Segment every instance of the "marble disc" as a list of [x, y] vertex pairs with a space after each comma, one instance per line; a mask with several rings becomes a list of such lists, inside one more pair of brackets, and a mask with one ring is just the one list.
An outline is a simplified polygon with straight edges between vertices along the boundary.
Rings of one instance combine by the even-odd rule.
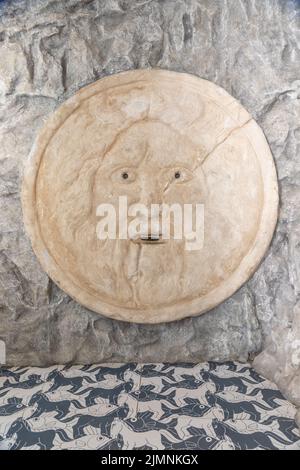
[[[25, 167], [22, 197], [24, 220], [34, 251], [48, 275], [67, 293], [87, 308], [114, 319], [142, 323], [155, 323], [171, 321], [207, 312], [233, 294], [255, 271], [270, 243], [277, 219], [278, 201], [278, 187], [273, 159], [263, 132], [243, 107], [223, 89], [208, 81], [186, 74], [154, 69], [125, 72], [104, 78], [82, 89], [62, 105], [50, 118], [39, 134]], [[131, 239], [100, 240], [96, 233], [98, 204], [109, 203], [117, 207], [120, 196], [127, 196], [128, 208], [133, 204], [202, 204], [204, 209], [203, 242], [198, 249], [186, 250], [186, 240], [172, 238], [162, 243], [137, 242]]]

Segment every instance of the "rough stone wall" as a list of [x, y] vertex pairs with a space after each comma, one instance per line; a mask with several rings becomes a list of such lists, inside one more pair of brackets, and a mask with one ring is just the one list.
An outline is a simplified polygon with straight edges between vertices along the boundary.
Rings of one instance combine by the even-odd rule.
[[[235, 359], [245, 361], [264, 349], [255, 359], [255, 364], [262, 373], [277, 381], [292, 400], [300, 405], [300, 336], [299, 327], [300, 269], [300, 168], [299, 164], [300, 120], [299, 92], [300, 88], [298, 37], [300, 6], [296, 0], [71, 0], [15, 0], [0, 3], [0, 301], [0, 338], [6, 342], [8, 363], [12, 365], [28, 364], [43, 365], [60, 362], [141, 361], [186, 361]], [[42, 270], [32, 251], [23, 228], [19, 193], [23, 166], [37, 132], [49, 114], [63, 101], [81, 87], [103, 76], [125, 70], [145, 67], [157, 67], [192, 73], [221, 85], [244, 105], [263, 128], [276, 160], [281, 194], [280, 218], [272, 246], [254, 277], [231, 298], [214, 310], [200, 317], [167, 324], [147, 326], [112, 321], [86, 310], [58, 289]]]

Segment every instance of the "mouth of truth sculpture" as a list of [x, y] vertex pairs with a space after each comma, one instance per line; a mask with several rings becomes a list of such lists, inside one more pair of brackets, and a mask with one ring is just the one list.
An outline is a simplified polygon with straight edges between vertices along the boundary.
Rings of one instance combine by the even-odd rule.
[[[24, 219], [35, 252], [48, 275], [71, 296], [90, 309], [115, 319], [145, 323], [170, 321], [205, 312], [229, 297], [251, 276], [261, 260], [271, 240], [277, 218], [278, 194], [276, 174], [272, 156], [262, 131], [240, 104], [223, 90], [210, 82], [190, 75], [160, 70], [138, 70], [114, 75], [98, 81], [80, 91], [57, 110], [42, 130], [26, 163], [22, 196]], [[187, 207], [202, 208], [198, 226], [192, 223], [195, 218], [192, 210], [178, 223], [175, 212]], [[168, 208], [169, 237], [161, 227], [162, 208]], [[157, 208], [156, 221], [141, 209], [151, 207]], [[182, 236], [176, 236], [176, 230], [185, 220], [190, 229], [181, 231]], [[126, 210], [120, 210], [120, 201], [126, 201]], [[116, 211], [108, 221], [109, 207]], [[135, 229], [127, 234], [124, 225]], [[112, 226], [116, 236], [108, 236]], [[99, 234], [106, 225], [106, 236]]]

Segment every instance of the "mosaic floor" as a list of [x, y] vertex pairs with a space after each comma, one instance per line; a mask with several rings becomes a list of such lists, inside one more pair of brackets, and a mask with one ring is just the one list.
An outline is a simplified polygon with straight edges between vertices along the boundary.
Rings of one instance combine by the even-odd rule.
[[220, 449], [300, 449], [300, 435], [294, 420], [295, 407], [285, 400], [274, 384], [261, 377], [247, 365], [229, 362], [221, 364], [211, 362], [198, 364], [120, 364], [40, 368], [0, 368], [0, 450], [9, 449], [177, 449], [185, 450]]

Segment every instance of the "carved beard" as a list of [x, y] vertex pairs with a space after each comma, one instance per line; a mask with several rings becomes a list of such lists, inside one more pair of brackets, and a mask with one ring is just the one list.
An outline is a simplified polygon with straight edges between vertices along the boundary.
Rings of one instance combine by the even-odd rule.
[[[184, 276], [184, 260], [185, 240], [168, 240], [163, 244], [154, 245], [134, 243], [130, 240], [101, 240], [97, 239], [94, 221], [88, 220], [75, 229], [73, 241], [76, 245], [77, 261], [77, 273], [88, 281], [88, 287], [95, 292], [101, 292], [101, 296], [107, 296], [111, 303], [111, 298], [115, 299], [115, 303], [134, 308], [146, 308], [154, 303], [158, 306], [171, 303], [180, 297], [182, 292], [182, 280]], [[81, 266], [88, 266], [90, 270], [82, 272]], [[164, 290], [160, 289], [163, 284]]]

